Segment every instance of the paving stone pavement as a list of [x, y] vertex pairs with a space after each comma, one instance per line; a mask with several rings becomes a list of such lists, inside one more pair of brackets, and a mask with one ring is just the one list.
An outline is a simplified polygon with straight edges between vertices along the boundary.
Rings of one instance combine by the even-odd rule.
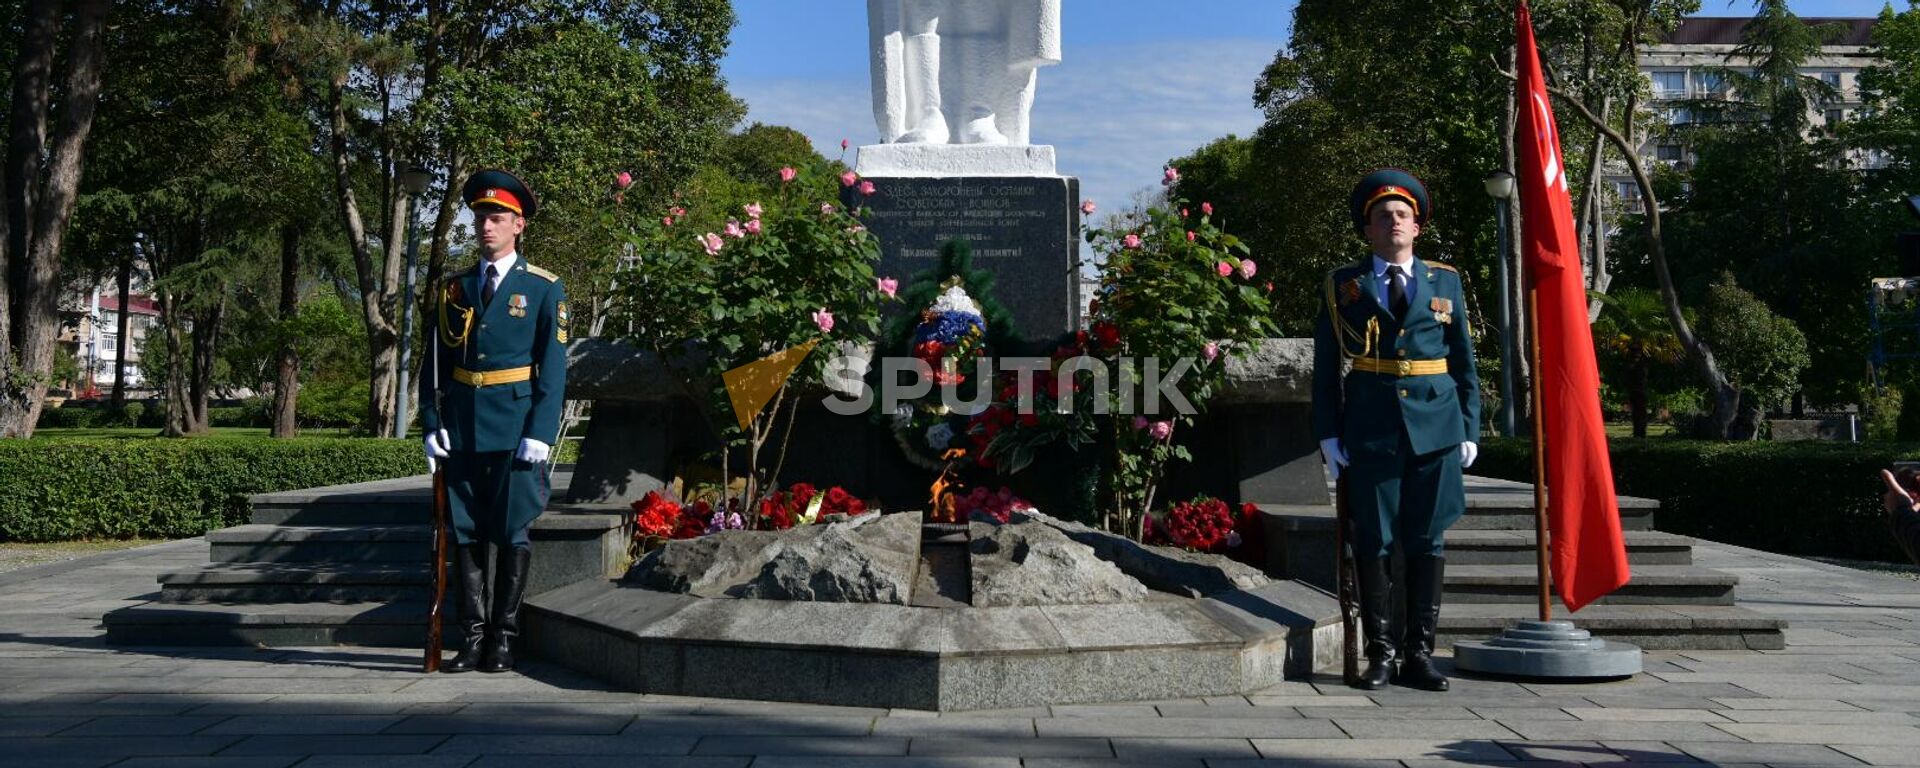
[[1700, 565], [1741, 575], [1740, 603], [1792, 621], [1785, 651], [1649, 652], [1645, 675], [1598, 685], [1564, 685], [1456, 678], [1453, 692], [1353, 691], [1326, 675], [1236, 697], [947, 713], [652, 696], [617, 691], [595, 680], [536, 661], [506, 675], [422, 676], [415, 651], [359, 648], [146, 648], [105, 646], [99, 618], [108, 610], [152, 597], [156, 573], [206, 562], [206, 541], [185, 540], [0, 574], [0, 766], [307, 768], [671, 767], [676, 768], [1259, 768], [1285, 766], [1513, 766], [1663, 764], [1766, 765], [1920, 765], [1920, 582], [1705, 542], [1694, 551]]

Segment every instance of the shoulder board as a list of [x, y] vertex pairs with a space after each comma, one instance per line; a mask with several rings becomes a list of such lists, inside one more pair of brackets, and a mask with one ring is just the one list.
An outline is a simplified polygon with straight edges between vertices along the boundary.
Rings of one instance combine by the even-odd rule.
[[1442, 270], [1458, 274], [1457, 268], [1451, 265], [1437, 262], [1430, 261], [1425, 263], [1431, 268]]
[[527, 272], [550, 282], [559, 282], [560, 276], [552, 272], [531, 264], [526, 265]]

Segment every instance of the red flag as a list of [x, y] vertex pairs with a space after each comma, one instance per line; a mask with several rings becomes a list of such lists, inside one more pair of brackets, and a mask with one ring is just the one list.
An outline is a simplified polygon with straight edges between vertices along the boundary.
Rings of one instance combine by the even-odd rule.
[[1523, 0], [1517, 11], [1518, 79], [1516, 148], [1524, 227], [1521, 242], [1537, 312], [1539, 361], [1534, 371], [1544, 437], [1535, 450], [1544, 450], [1551, 549], [1551, 578], [1563, 603], [1574, 612], [1627, 583], [1630, 577], [1613, 484], [1599, 395], [1600, 383], [1587, 312], [1588, 302], [1561, 145], [1537, 51], [1529, 10]]

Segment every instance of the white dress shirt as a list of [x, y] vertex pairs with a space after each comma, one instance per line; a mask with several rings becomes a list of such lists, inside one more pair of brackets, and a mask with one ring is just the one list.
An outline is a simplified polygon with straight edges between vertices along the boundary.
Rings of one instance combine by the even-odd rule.
[[[491, 282], [491, 293], [497, 293], [504, 276], [511, 270], [517, 258], [517, 252], [509, 252], [508, 254], [490, 263], [495, 272]], [[483, 277], [485, 276], [488, 263], [483, 263], [481, 267]]]
[[[1372, 259], [1376, 290], [1376, 297], [1381, 307], [1389, 307], [1388, 296], [1388, 267], [1393, 265], [1375, 254]], [[1404, 281], [1403, 286], [1410, 306], [1415, 298], [1417, 281], [1411, 280], [1414, 261], [1410, 258], [1406, 264], [1400, 265]]]

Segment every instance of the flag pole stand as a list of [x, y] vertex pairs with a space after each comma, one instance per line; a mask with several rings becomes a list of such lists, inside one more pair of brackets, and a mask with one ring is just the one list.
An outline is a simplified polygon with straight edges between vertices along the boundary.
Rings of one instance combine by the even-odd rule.
[[1524, 312], [1528, 314], [1530, 370], [1534, 371], [1530, 396], [1533, 427], [1536, 558], [1538, 573], [1538, 620], [1523, 620], [1488, 640], [1459, 642], [1454, 645], [1455, 669], [1492, 677], [1526, 679], [1549, 679], [1559, 682], [1603, 682], [1632, 676], [1642, 671], [1642, 650], [1634, 645], [1595, 638], [1569, 620], [1553, 620], [1549, 584], [1544, 431], [1540, 370], [1537, 291], [1530, 289]]

